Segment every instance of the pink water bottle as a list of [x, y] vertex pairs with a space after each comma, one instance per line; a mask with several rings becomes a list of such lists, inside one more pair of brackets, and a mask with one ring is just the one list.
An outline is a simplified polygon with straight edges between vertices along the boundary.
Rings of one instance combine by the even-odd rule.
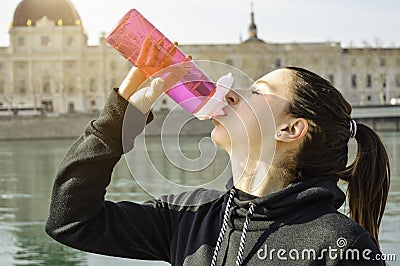
[[[172, 99], [190, 113], [195, 115], [198, 119], [207, 119], [217, 115], [223, 115], [222, 107], [225, 96], [233, 84], [233, 78], [231, 74], [222, 77], [216, 84], [201, 71], [193, 61], [189, 58], [156, 28], [142, 15], [137, 10], [132, 9], [123, 17], [108, 36], [105, 40], [118, 51], [133, 65], [141, 68], [144, 73], [149, 77], [154, 75], [159, 76], [169, 81], [164, 83], [168, 86], [164, 90]], [[156, 48], [161, 55], [155, 59], [160, 58], [155, 64], [158, 67], [150, 66], [143, 66], [140, 62], [142, 49], [150, 42]], [[174, 47], [174, 53], [170, 52], [171, 47]]]

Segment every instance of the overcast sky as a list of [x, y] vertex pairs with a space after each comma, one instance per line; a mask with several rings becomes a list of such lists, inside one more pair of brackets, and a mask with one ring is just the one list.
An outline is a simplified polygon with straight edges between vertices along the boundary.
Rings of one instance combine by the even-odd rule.
[[[400, 1], [394, 0], [254, 0], [255, 12], [255, 20], [258, 27], [258, 34], [260, 38], [268, 42], [303, 42], [340, 41], [344, 47], [352, 45], [361, 47], [366, 40], [373, 47], [378, 41], [384, 46], [395, 46], [400, 47]], [[113, 0], [71, 0], [81, 16], [82, 23], [88, 34], [90, 44], [97, 44], [101, 32], [109, 32], [119, 19], [131, 8], [136, 8], [172, 40], [176, 40], [183, 44], [192, 43], [238, 43], [240, 35], [246, 39], [250, 17], [250, 0]], [[0, 47], [9, 45], [8, 29], [16, 7], [21, 0], [0, 0]]]

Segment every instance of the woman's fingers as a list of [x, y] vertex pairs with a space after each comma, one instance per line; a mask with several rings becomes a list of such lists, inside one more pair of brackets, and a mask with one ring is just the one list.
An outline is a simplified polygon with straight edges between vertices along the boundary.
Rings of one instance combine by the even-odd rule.
[[[160, 70], [173, 64], [174, 57], [177, 51], [178, 42], [174, 42], [165, 49], [164, 48], [165, 38], [158, 40], [156, 44], [153, 39], [152, 40], [150, 36], [145, 39], [137, 61], [137, 67], [142, 68], [146, 67], [152, 69], [150, 72], [154, 73]], [[184, 60], [188, 61], [192, 60], [191, 56], [190, 56]]]
[[175, 47], [179, 44], [177, 42], [173, 42], [175, 43], [169, 45], [166, 49], [167, 50], [167, 54], [163, 53], [159, 51], [159, 68], [161, 69], [169, 66], [173, 64], [174, 55], [175, 55], [177, 51], [177, 47]]
[[136, 67], [132, 67], [131, 69], [119, 87], [118, 91], [120, 95], [124, 98], [128, 100], [131, 95], [135, 93], [141, 84], [145, 81], [146, 77], [146, 76], [140, 69]]
[[142, 46], [142, 48], [140, 52], [136, 63], [138, 67], [141, 67], [146, 65], [147, 60], [150, 48], [152, 47], [152, 40], [150, 36], [148, 36], [145, 40]]
[[191, 55], [190, 55], [186, 58], [185, 58], [183, 62], [186, 62], [194, 60], [193, 59]]
[[161, 66], [162, 68], [165, 67], [172, 65], [173, 61], [173, 58], [177, 51], [177, 49], [175, 45], [170, 45], [167, 49], [167, 51], [168, 55], [164, 56], [164, 57], [161, 62]]
[[164, 43], [164, 39], [161, 39], [157, 41], [157, 45], [156, 45], [153, 43], [149, 51], [148, 59], [147, 62], [147, 66], [153, 67], [157, 67], [160, 61], [159, 60], [162, 55], [161, 49], [159, 48], [163, 47]]

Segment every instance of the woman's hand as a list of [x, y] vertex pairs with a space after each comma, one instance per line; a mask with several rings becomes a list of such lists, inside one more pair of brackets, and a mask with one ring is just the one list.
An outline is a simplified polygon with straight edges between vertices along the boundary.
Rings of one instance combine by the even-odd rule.
[[[162, 93], [163, 91], [164, 81], [160, 78], [154, 79], [149, 87], [139, 89], [141, 84], [145, 81], [148, 76], [153, 74], [164, 68], [172, 63], [172, 59], [176, 51], [177, 43], [167, 49], [168, 54], [161, 53], [157, 46], [163, 46], [165, 40], [159, 40], [156, 44], [152, 42], [150, 37], [147, 37], [144, 43], [136, 63], [137, 67], [134, 66], [127, 75], [120, 86], [118, 91], [121, 96], [127, 100], [143, 113], [147, 113], [153, 104]], [[150, 71], [152, 73], [146, 73]]]
[[[154, 43], [149, 36], [145, 41], [136, 62], [137, 67], [133, 67], [127, 75], [119, 88], [119, 94], [127, 100], [143, 113], [147, 113], [153, 104], [162, 93], [164, 88], [166, 90], [170, 89], [175, 84], [186, 74], [188, 65], [185, 67], [178, 65], [175, 67], [171, 67], [166, 70], [167, 76], [165, 81], [161, 78], [154, 79], [149, 87], [139, 89], [141, 84], [150, 76], [171, 65], [173, 65], [173, 58], [177, 50], [176, 48], [179, 43], [175, 43], [167, 48], [167, 53], [160, 52], [160, 47], [164, 46], [164, 40], [162, 39]], [[185, 61], [189, 61], [193, 59], [190, 55]]]
[[161, 78], [157, 78], [153, 80], [152, 81], [150, 87], [146, 87], [141, 89], [134, 93], [133, 94], [128, 100], [131, 104], [135, 106], [138, 110], [145, 114], [149, 111], [154, 103], [163, 92], [164, 82], [165, 81]]

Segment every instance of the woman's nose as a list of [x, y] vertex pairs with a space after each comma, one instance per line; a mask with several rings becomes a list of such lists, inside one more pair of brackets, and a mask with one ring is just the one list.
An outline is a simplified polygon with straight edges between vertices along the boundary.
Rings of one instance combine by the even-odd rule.
[[230, 90], [225, 97], [226, 101], [228, 105], [234, 105], [238, 104], [239, 100], [239, 96], [234, 91]]

